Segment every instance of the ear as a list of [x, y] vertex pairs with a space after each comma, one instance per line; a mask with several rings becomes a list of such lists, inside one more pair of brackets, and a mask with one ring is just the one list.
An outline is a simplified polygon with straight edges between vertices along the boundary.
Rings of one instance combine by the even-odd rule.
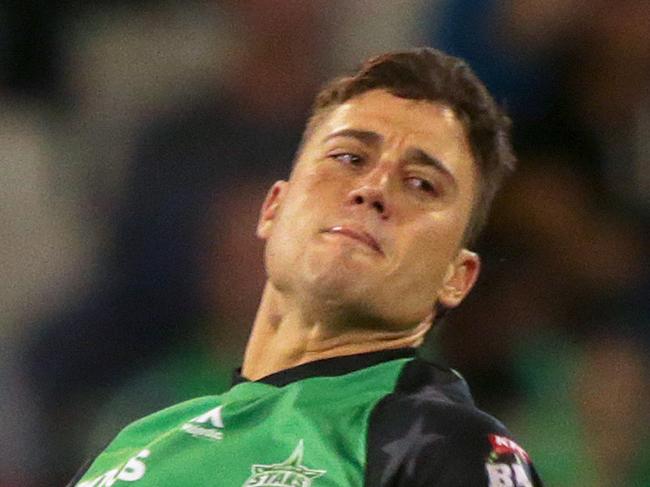
[[256, 231], [258, 238], [265, 240], [269, 238], [273, 224], [278, 212], [278, 209], [286, 193], [288, 186], [287, 181], [283, 181], [281, 180], [274, 183], [269, 190], [263, 203], [261, 208]]
[[466, 249], [461, 249], [454, 261], [450, 265], [444, 280], [443, 286], [439, 294], [438, 299], [439, 303], [448, 308], [453, 308], [459, 305], [471, 290], [477, 280], [480, 270], [480, 259], [477, 254]]

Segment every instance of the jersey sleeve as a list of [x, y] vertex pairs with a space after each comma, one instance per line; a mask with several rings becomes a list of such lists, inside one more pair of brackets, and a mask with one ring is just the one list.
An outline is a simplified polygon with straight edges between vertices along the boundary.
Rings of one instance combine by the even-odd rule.
[[477, 409], [446, 403], [431, 405], [400, 398], [389, 398], [377, 407], [370, 427], [368, 439], [368, 459], [366, 485], [386, 487], [543, 487], [527, 452], [515, 441], [507, 429], [498, 421]]
[[414, 478], [408, 481], [418, 486], [457, 487], [541, 487], [542, 483], [537, 474], [530, 458], [526, 451], [516, 443], [508, 433], [500, 428], [494, 428], [493, 432], [486, 431], [474, 432], [465, 432], [423, 445], [416, 454], [411, 470]]

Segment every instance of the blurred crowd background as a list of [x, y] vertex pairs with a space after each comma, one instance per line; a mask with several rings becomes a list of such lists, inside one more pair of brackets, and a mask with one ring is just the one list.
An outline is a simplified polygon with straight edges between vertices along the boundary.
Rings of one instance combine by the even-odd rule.
[[2, 0], [0, 12], [0, 487], [63, 486], [82, 462], [109, 441], [128, 422], [175, 402], [227, 389], [253, 319], [264, 278], [260, 242], [253, 236], [258, 208], [271, 182], [287, 175], [313, 95], [326, 79], [355, 67], [364, 57], [393, 49], [426, 44], [466, 58], [512, 116], [520, 168], [497, 201], [490, 226], [478, 246], [485, 268], [476, 291], [434, 331], [426, 351], [465, 374], [480, 406], [502, 419], [529, 450], [549, 487], [650, 486], [650, 305], [649, 227], [650, 204], [650, 2], [646, 0], [380, 0], [84, 1]]

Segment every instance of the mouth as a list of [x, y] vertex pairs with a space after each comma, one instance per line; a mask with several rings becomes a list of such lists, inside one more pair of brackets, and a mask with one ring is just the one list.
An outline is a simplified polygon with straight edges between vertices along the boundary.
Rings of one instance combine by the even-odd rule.
[[342, 235], [356, 240], [364, 244], [376, 252], [383, 255], [383, 252], [376, 239], [366, 232], [346, 226], [334, 226], [322, 231], [326, 233]]

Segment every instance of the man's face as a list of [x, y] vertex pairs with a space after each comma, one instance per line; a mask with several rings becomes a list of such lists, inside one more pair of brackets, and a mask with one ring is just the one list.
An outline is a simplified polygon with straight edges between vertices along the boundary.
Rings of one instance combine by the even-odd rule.
[[442, 104], [396, 97], [382, 90], [371, 90], [336, 107], [320, 122], [306, 142], [288, 182], [277, 182], [270, 191], [261, 213], [258, 235], [266, 241], [266, 265], [270, 282], [278, 290], [299, 300], [310, 300], [338, 308], [343, 313], [398, 330], [410, 327], [429, 316], [435, 301], [451, 307], [459, 304], [473, 284], [478, 273], [478, 256], [459, 247], [469, 217], [478, 180], [464, 128], [451, 109]]

